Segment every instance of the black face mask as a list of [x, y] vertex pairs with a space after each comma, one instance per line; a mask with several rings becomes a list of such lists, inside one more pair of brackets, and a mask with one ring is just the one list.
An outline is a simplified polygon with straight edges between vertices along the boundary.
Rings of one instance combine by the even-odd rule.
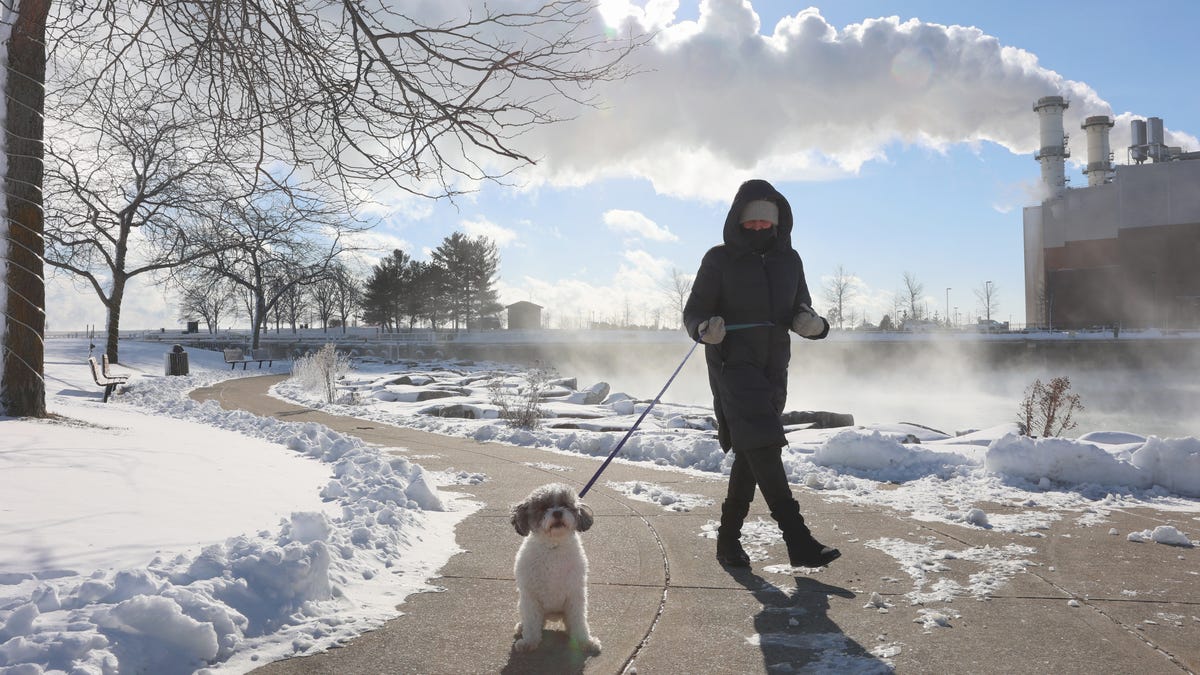
[[757, 253], [762, 253], [773, 247], [777, 236], [775, 227], [762, 230], [745, 230], [743, 234], [751, 250]]

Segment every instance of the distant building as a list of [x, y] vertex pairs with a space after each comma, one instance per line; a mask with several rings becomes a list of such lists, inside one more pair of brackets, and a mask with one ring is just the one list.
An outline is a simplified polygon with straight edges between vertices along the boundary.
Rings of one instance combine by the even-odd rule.
[[508, 330], [525, 330], [541, 328], [541, 314], [542, 306], [526, 301], [520, 301], [507, 306], [508, 320]]
[[1068, 189], [1061, 166], [1066, 156], [1066, 136], [1062, 132], [1062, 111], [1069, 106], [1061, 97], [1043, 97], [1033, 109], [1042, 117], [1042, 144], [1037, 156], [1048, 198], [1037, 206], [1024, 208], [1026, 323], [1031, 326], [1071, 329], [1118, 324], [1125, 327], [1200, 328], [1200, 176], [1200, 155], [1164, 145], [1161, 119], [1133, 120], [1129, 153], [1135, 164], [1112, 166], [1107, 133], [1113, 122], [1105, 116], [1088, 117], [1083, 126], [1088, 138], [1088, 188]]

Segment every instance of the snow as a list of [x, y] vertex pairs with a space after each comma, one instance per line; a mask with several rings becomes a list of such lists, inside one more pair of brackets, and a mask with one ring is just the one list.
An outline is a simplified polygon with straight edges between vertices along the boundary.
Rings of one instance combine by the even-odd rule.
[[1150, 530], [1130, 533], [1126, 538], [1132, 542], [1142, 542], [1151, 541], [1172, 546], [1189, 547], [1197, 546], [1197, 542], [1190, 541], [1188, 537], [1173, 526], [1163, 525]]
[[47, 403], [56, 420], [1, 419], [0, 493], [6, 496], [0, 512], [0, 668], [29, 665], [18, 672], [156, 673], [243, 672], [262, 662], [323, 649], [383, 623], [408, 594], [428, 588], [426, 582], [456, 551], [452, 527], [477, 507], [439, 492], [438, 485], [472, 478], [433, 475], [409, 460], [388, 455], [319, 425], [279, 422], [188, 400], [188, 390], [245, 372], [228, 370], [219, 353], [190, 350], [188, 377], [161, 377], [164, 345], [122, 342], [120, 369], [132, 372], [129, 388], [104, 405], [86, 367], [87, 341], [53, 339], [47, 343]]
[[700, 506], [709, 506], [713, 505], [713, 500], [701, 495], [684, 493], [662, 486], [645, 483], [640, 481], [618, 482], [608, 481], [605, 486], [623, 494], [630, 498], [649, 503], [658, 504], [667, 510], [678, 512], [688, 512]]
[[[227, 370], [219, 353], [189, 349], [191, 376], [162, 377], [164, 345], [122, 342], [120, 367], [133, 375], [128, 388], [103, 405], [85, 367], [87, 341], [60, 339], [47, 342], [47, 405], [59, 418], [47, 420], [0, 419], [0, 493], [7, 496], [0, 510], [0, 667], [87, 672], [240, 673], [267, 661], [326, 649], [392, 618], [407, 595], [427, 588], [428, 581], [456, 550], [452, 528], [478, 506], [439, 489], [439, 485], [480, 483], [489, 477], [465, 472], [432, 473], [420, 467], [420, 456], [396, 457], [318, 425], [281, 422], [191, 401], [186, 393], [222, 379], [259, 373]], [[790, 428], [783, 463], [796, 490], [811, 490], [826, 501], [887, 506], [919, 520], [1026, 535], [1028, 546], [970, 547], [929, 539], [888, 538], [862, 542], [891, 556], [912, 582], [903, 596], [927, 632], [953, 625], [957, 612], [922, 605], [989, 596], [1028, 566], [1049, 524], [1068, 517], [1085, 526], [1099, 526], [1113, 510], [1143, 506], [1190, 515], [1200, 512], [1200, 440], [1097, 430], [1073, 439], [1023, 437], [1012, 423], [980, 419], [983, 425], [957, 436], [904, 422], [836, 429]], [[273, 388], [273, 395], [334, 413], [455, 436], [541, 448], [548, 454], [536, 467], [561, 472], [554, 455], [607, 456], [647, 406], [649, 391], [611, 392], [604, 382], [555, 381], [540, 429], [510, 428], [487, 386], [492, 379], [519, 388], [524, 371], [499, 364], [444, 361], [401, 363], [361, 361], [339, 382], [338, 403], [328, 404], [289, 379]], [[718, 445], [710, 408], [671, 402], [669, 391], [622, 449], [617, 461], [644, 463], [702, 480], [722, 481], [731, 461]], [[710, 505], [704, 497], [645, 482], [609, 483], [604, 486], [675, 512]], [[1196, 546], [1183, 516], [1178, 523], [1128, 535], [1119, 545]], [[752, 559], [762, 561], [779, 532], [774, 523], [755, 519], [743, 527], [743, 543]], [[976, 568], [965, 584], [944, 574], [946, 560], [965, 561]], [[762, 645], [797, 637], [764, 633], [747, 639]], [[886, 612], [889, 603], [873, 594], [867, 609]], [[714, 520], [697, 528], [696, 536], [715, 537]]]

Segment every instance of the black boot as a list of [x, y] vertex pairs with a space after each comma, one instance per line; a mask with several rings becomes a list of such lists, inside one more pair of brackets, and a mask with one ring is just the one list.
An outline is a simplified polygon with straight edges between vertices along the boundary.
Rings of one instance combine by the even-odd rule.
[[823, 545], [813, 537], [800, 512], [798, 503], [793, 498], [771, 505], [771, 515], [777, 522], [781, 530], [787, 547], [790, 564], [794, 567], [823, 567], [841, 556], [840, 551]]
[[726, 499], [722, 505], [722, 513], [718, 530], [716, 557], [720, 564], [731, 567], [750, 567], [750, 561], [740, 542], [740, 530], [749, 510], [750, 502]]

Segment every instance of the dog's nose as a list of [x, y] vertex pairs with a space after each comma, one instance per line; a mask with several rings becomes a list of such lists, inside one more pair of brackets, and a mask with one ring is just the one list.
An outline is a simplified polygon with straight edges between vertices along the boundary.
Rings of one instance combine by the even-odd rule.
[[553, 518], [557, 520], [561, 520], [563, 517], [563, 512], [558, 510], [556, 510], [552, 512], [553, 516]]

